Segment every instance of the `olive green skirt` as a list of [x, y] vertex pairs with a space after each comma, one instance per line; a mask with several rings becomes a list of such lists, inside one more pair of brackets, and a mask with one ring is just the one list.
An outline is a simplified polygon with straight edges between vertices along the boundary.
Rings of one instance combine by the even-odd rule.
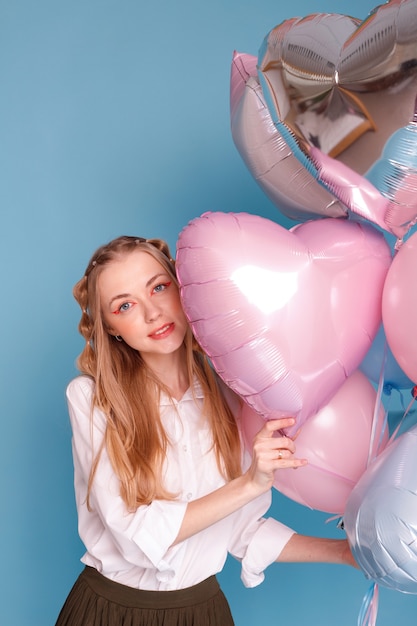
[[170, 591], [153, 591], [139, 590], [111, 581], [91, 567], [86, 567], [78, 577], [61, 611], [55, 626], [233, 626], [234, 623], [228, 603], [214, 576], [194, 586], [180, 590]]

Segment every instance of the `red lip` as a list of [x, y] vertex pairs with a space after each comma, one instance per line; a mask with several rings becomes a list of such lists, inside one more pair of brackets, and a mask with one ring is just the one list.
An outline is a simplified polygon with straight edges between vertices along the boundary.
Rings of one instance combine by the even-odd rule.
[[170, 323], [162, 326], [158, 329], [152, 333], [148, 335], [151, 339], [158, 340], [164, 339], [172, 333], [175, 327], [174, 323]]

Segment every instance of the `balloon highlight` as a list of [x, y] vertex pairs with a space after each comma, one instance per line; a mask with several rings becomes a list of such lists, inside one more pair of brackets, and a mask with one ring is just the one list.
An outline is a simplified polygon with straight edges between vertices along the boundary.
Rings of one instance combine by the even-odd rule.
[[391, 260], [391, 252], [381, 233], [366, 225], [335, 219], [307, 222], [290, 231], [271, 221], [255, 215], [217, 212], [205, 214], [191, 221], [180, 234], [177, 244], [177, 270], [183, 307], [197, 339], [210, 358], [221, 378], [257, 412], [266, 417], [293, 416], [297, 419], [293, 432], [310, 416], [317, 413], [361, 362], [369, 349], [381, 322], [381, 302], [383, 285]]

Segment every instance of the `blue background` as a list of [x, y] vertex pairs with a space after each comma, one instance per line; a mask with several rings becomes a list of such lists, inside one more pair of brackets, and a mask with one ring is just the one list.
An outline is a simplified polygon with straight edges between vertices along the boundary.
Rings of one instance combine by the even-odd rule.
[[[80, 314], [70, 292], [95, 247], [122, 233], [166, 238], [174, 249], [178, 232], [193, 218], [207, 210], [252, 212], [289, 225], [252, 180], [231, 140], [229, 113], [230, 63], [234, 49], [256, 55], [266, 33], [284, 19], [316, 12], [336, 12], [364, 18], [375, 5], [368, 0], [304, 0], [290, 2], [233, 0], [164, 0], [148, 3], [138, 0], [0, 0], [0, 154], [2, 331], [0, 472], [2, 509], [0, 518], [2, 569], [0, 622], [6, 626], [51, 626], [81, 567], [79, 560], [83, 550], [78, 537], [73, 491], [70, 433], [64, 394], [68, 381], [76, 374], [74, 362], [82, 346], [76, 328]], [[249, 591], [240, 582], [238, 565], [230, 560], [220, 578], [238, 626], [291, 623], [296, 626], [353, 626], [369, 583], [360, 572], [339, 566], [285, 564], [269, 568], [264, 585]], [[334, 522], [325, 523], [328, 516], [297, 505], [274, 492], [273, 515], [304, 533], [341, 536]], [[416, 626], [417, 598], [382, 588], [378, 626]]]

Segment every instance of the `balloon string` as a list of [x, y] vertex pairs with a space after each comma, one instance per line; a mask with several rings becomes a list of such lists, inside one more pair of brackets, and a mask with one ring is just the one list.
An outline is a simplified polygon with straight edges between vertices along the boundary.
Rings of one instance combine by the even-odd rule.
[[388, 445], [389, 445], [393, 442], [397, 435], [402, 425], [410, 410], [412, 406], [415, 401], [416, 397], [413, 389], [413, 396], [406, 409], [403, 416], [394, 431], [389, 440]]
[[363, 600], [361, 609], [358, 618], [357, 626], [375, 626], [378, 612], [379, 589], [377, 583], [372, 583], [368, 591], [365, 595]]
[[[374, 410], [369, 448], [367, 466], [368, 467], [378, 454], [381, 444], [388, 422], [388, 418], [387, 411], [382, 411], [383, 406], [382, 401], [382, 393], [384, 389], [385, 370], [387, 358], [387, 344], [385, 341], [384, 346], [384, 353], [382, 361]], [[375, 444], [377, 429], [381, 420], [382, 422], [379, 437], [379, 441]], [[382, 420], [381, 419], [381, 414], [383, 415]]]
[[[382, 402], [382, 396], [385, 386], [384, 379], [387, 356], [387, 343], [385, 340], [384, 347], [384, 354], [382, 362], [373, 417], [371, 434], [368, 457], [367, 466], [376, 458], [379, 452], [385, 431], [388, 427], [388, 409], [383, 411], [383, 420], [381, 426], [379, 440], [375, 446], [376, 433], [379, 420], [380, 422], [381, 408], [384, 406]], [[401, 428], [417, 397], [417, 384], [412, 391], [412, 398], [407, 407], [404, 407], [404, 398], [400, 393], [401, 403], [404, 413], [399, 423], [390, 437], [386, 446], [387, 447], [393, 442]]]
[[344, 528], [343, 519], [344, 518], [337, 514], [333, 516], [330, 516], [332, 517], [326, 519], [325, 522], [326, 524], [331, 522], [337, 519], [338, 521], [337, 525], [336, 523], [337, 528], [343, 529]]

